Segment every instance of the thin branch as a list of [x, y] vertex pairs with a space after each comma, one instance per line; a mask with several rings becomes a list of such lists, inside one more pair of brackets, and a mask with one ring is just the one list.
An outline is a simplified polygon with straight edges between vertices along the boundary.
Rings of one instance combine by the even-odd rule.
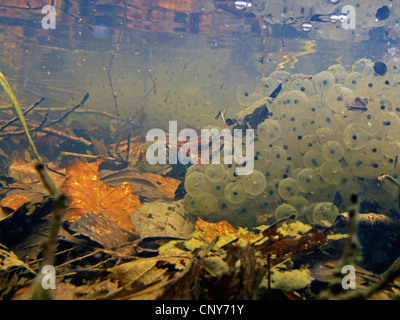
[[[107, 117], [107, 118], [116, 119], [116, 116], [112, 114], [105, 112], [93, 109], [85, 109], [79, 110], [79, 109], [74, 111], [74, 113], [79, 114], [96, 114]], [[70, 110], [70, 108], [64, 108], [66, 107], [58, 108], [45, 108], [37, 107], [36, 109], [35, 107], [35, 112], [64, 112]], [[10, 110], [14, 110], [14, 107], [8, 106], [0, 106], [0, 111], [3, 110], [3, 111]]]
[[[23, 114], [24, 116], [39, 105], [45, 98], [41, 97], [43, 98], [40, 99], [33, 105], [27, 109], [23, 111]], [[7, 123], [0, 127], [0, 132], [2, 131], [16, 121], [19, 120], [19, 116], [18, 116], [7, 122]], [[12, 109], [14, 109], [13, 107]]]
[[90, 159], [96, 159], [100, 158], [111, 161], [117, 161], [118, 163], [118, 160], [112, 157], [102, 156], [96, 155], [92, 155], [69, 152], [63, 151], [61, 152], [61, 156], [65, 156], [80, 157]]
[[128, 135], [127, 144], [127, 152], [126, 161], [129, 162], [130, 147], [131, 143], [131, 134], [129, 131]]
[[53, 121], [47, 124], [46, 127], [59, 123], [60, 123], [72, 113], [77, 109], [82, 106], [83, 106], [85, 102], [86, 102], [89, 97], [89, 93], [86, 93], [83, 98], [81, 102], [77, 105], [69, 110], [62, 116], [60, 118]]
[[44, 132], [48, 134], [56, 136], [67, 140], [81, 144], [85, 146], [90, 147], [92, 146], [92, 142], [89, 141], [81, 137], [77, 137], [67, 134], [63, 132], [59, 131], [50, 128], [44, 127], [46, 128], [42, 128], [38, 131]]
[[48, 170], [54, 173], [65, 177], [66, 175], [66, 174], [59, 172], [51, 168], [46, 164], [45, 166], [47, 169]]
[[88, 257], [96, 254], [102, 251], [98, 250], [94, 250], [94, 251], [87, 254], [83, 256], [79, 257], [76, 258], [65, 262], [62, 264], [56, 266], [56, 268], [60, 268], [64, 266], [72, 263], [78, 261], [82, 260]]
[[[81, 137], [76, 137], [60, 131], [58, 131], [54, 129], [45, 127], [36, 126], [33, 128], [29, 129], [29, 132], [42, 132], [67, 140], [77, 143], [81, 144], [87, 147], [91, 147], [93, 143]], [[1, 132], [0, 137], [15, 136], [24, 135], [26, 131], [18, 131], [16, 132], [8, 132], [2, 133]]]
[[[46, 124], [47, 120], [48, 112], [42, 121], [38, 126], [36, 125], [32, 128], [28, 129], [28, 133], [34, 133], [38, 131], [48, 133], [46, 134], [57, 136], [64, 139], [78, 143], [82, 144], [88, 147], [92, 146], [92, 142], [85, 140], [87, 139], [75, 137], [60, 131], [53, 129], [47, 127], [61, 122], [68, 116], [78, 108], [84, 105], [89, 97], [89, 93], [86, 93], [83, 98], [81, 102], [76, 106], [70, 109], [63, 115], [59, 118], [53, 121]], [[15, 136], [25, 134], [25, 130], [23, 131], [16, 131], [12, 132], [0, 133], [0, 137], [9, 136]], [[28, 113], [28, 110], [24, 111]]]

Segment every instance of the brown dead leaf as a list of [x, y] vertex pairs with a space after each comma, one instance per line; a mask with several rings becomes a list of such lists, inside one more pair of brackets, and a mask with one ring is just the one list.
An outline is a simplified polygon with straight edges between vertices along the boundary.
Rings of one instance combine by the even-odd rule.
[[142, 177], [153, 184], [164, 196], [170, 199], [174, 199], [175, 195], [175, 192], [179, 185], [180, 185], [181, 181], [173, 178], [150, 173], [144, 173], [143, 172]]
[[129, 169], [115, 171], [101, 170], [99, 174], [102, 180], [110, 186], [118, 186], [125, 182], [131, 183], [135, 195], [139, 197], [143, 202], [159, 199], [175, 199], [175, 192], [182, 181], [179, 180], [151, 173], [141, 173], [136, 169]]
[[252, 233], [244, 234], [241, 233], [225, 220], [215, 223], [207, 222], [198, 217], [196, 224], [196, 231], [205, 232], [203, 239], [208, 242], [212, 241], [216, 237], [225, 235], [226, 233], [230, 233], [246, 239], [256, 238], [258, 236]]
[[67, 177], [62, 187], [62, 190], [67, 198], [68, 207], [63, 220], [72, 220], [81, 214], [92, 211], [96, 213], [101, 213], [108, 217], [122, 228], [129, 231], [133, 231], [133, 226], [131, 220], [131, 216], [141, 205], [141, 203], [132, 192], [132, 188], [130, 184], [126, 182], [118, 187], [111, 187], [105, 184], [100, 180], [98, 172], [98, 163], [89, 163], [77, 162], [67, 167]]
[[117, 282], [119, 287], [121, 287], [125, 290], [116, 298], [123, 299], [131, 299], [140, 300], [149, 298], [154, 299], [164, 291], [164, 287], [174, 275], [178, 274], [188, 266], [192, 257], [190, 252], [175, 251], [159, 255], [156, 257], [134, 260], [114, 267], [107, 270], [109, 273], [109, 279], [114, 282]]
[[157, 201], [149, 202], [142, 205], [132, 217], [132, 222], [136, 231], [143, 237], [166, 237], [189, 238], [194, 230], [194, 221], [193, 217], [187, 214], [183, 205], [182, 206], [182, 201], [168, 202], [159, 200]]
[[[27, 161], [21, 156], [17, 156], [13, 162], [10, 167], [10, 173], [9, 175], [19, 182], [24, 184], [29, 185], [37, 183], [41, 183], [40, 178], [35, 168], [36, 160]], [[58, 174], [50, 170], [47, 170], [49, 175], [53, 180], [57, 187], [60, 187], [64, 180], [64, 178], [62, 170], [56, 167], [54, 163], [50, 163], [48, 167], [62, 174]]]
[[7, 214], [9, 214], [13, 211], [17, 210], [20, 207], [25, 203], [29, 202], [30, 200], [29, 198], [23, 195], [17, 194], [13, 194], [15, 195], [11, 195], [4, 198], [0, 201], [0, 206], [1, 210]]
[[40, 180], [39, 176], [36, 170], [35, 171], [34, 162], [32, 161], [28, 162], [22, 157], [17, 157], [13, 162], [10, 167], [10, 176], [19, 181], [23, 183], [29, 184], [37, 182]]
[[328, 242], [328, 235], [332, 233], [331, 229], [316, 229], [290, 218], [282, 220], [266, 228], [261, 235], [250, 232], [241, 232], [225, 221], [221, 221], [217, 223], [210, 223], [198, 218], [196, 225], [196, 231], [205, 232], [204, 236], [204, 240], [209, 242], [217, 236], [223, 236], [229, 233], [243, 239], [250, 240], [254, 249], [265, 256], [271, 253], [273, 265], [288, 258], [292, 255], [310, 251]]
[[308, 252], [321, 246], [328, 242], [328, 235], [332, 233], [332, 230], [327, 228], [323, 229], [316, 229], [304, 224], [289, 217], [279, 221], [265, 229], [262, 233], [262, 238], [253, 243], [253, 247], [263, 255], [271, 254], [272, 258], [273, 264], [280, 262], [296, 254]]
[[108, 217], [98, 213], [88, 212], [79, 216], [72, 221], [67, 221], [63, 224], [64, 228], [71, 234], [78, 234], [82, 237], [86, 237], [92, 241], [97, 246], [111, 250], [117, 250], [120, 254], [130, 255], [134, 253], [134, 248], [131, 246], [121, 246], [121, 244], [126, 244], [139, 238], [138, 235], [131, 233], [124, 229], [123, 229]]
[[224, 250], [226, 255], [214, 247], [213, 254], [209, 254], [209, 248], [205, 248], [194, 253], [187, 267], [173, 277], [166, 283], [164, 293], [158, 298], [161, 300], [168, 300], [172, 299], [179, 300], [250, 300], [256, 298], [258, 289], [266, 270], [265, 261], [256, 258], [254, 249], [249, 245], [244, 246], [232, 244], [228, 244]]

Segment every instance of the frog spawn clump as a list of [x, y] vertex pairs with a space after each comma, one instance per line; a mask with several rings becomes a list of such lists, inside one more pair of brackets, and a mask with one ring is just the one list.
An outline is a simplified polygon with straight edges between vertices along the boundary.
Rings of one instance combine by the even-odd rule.
[[[210, 220], [227, 220], [232, 223], [246, 225], [255, 225], [258, 217], [274, 216], [278, 220], [293, 214], [303, 221], [311, 224], [328, 225], [333, 223], [337, 214], [347, 210], [351, 194], [358, 194], [361, 200], [372, 202], [379, 213], [396, 217], [398, 207], [397, 190], [387, 185], [378, 183], [377, 177], [384, 172], [397, 179], [400, 174], [398, 159], [400, 152], [400, 106], [395, 103], [400, 100], [400, 69], [394, 68], [395, 61], [388, 61], [388, 72], [382, 76], [374, 73], [372, 60], [360, 59], [348, 70], [337, 64], [311, 78], [301, 75], [291, 75], [283, 71], [273, 72], [269, 78], [260, 80], [260, 86], [270, 83], [282, 83], [282, 90], [276, 98], [261, 97], [241, 112], [242, 116], [267, 102], [270, 117], [258, 126], [254, 148], [254, 172], [249, 176], [236, 176], [234, 165], [197, 165], [190, 168], [186, 175], [185, 188], [188, 193], [184, 201], [188, 210]], [[256, 88], [257, 95], [263, 92], [262, 88]]]
[[[332, 0], [300, 0], [296, 1], [270, 1], [267, 6], [258, 6], [257, 13], [264, 16], [266, 21], [272, 24], [284, 24], [289, 20], [299, 22], [292, 25], [299, 31], [308, 32], [308, 39], [317, 39], [358, 42], [369, 38], [371, 28], [382, 27], [388, 28], [395, 25], [392, 21], [398, 17], [398, 10], [396, 13], [392, 0], [371, 0], [367, 1], [357, 0], [348, 0], [344, 1]], [[326, 20], [323, 22], [313, 21], [308, 21], [304, 19], [304, 13], [309, 13], [323, 15]], [[349, 4], [351, 7], [344, 7]], [[342, 32], [347, 29], [348, 32]], [[330, 23], [324, 22], [329, 20]]]

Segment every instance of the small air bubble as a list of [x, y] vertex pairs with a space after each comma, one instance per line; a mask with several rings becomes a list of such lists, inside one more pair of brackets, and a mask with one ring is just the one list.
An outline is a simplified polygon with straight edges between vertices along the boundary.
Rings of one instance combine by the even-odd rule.
[[301, 27], [302, 31], [307, 32], [311, 31], [313, 26], [310, 22], [306, 22], [302, 23]]
[[240, 10], [244, 10], [244, 9], [252, 7], [252, 3], [251, 2], [241, 1], [235, 1], [234, 6], [235, 4], [235, 9]]

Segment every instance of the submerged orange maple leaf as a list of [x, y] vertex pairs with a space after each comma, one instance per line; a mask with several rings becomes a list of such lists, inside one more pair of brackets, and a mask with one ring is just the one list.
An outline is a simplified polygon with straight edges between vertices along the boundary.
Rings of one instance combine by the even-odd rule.
[[98, 170], [98, 163], [89, 163], [77, 162], [68, 166], [66, 172], [67, 176], [62, 186], [62, 190], [67, 198], [67, 209], [63, 220], [72, 220], [78, 217], [82, 214], [91, 211], [99, 214], [100, 213], [108, 217], [122, 228], [129, 231], [134, 231], [130, 216], [141, 206], [140, 200], [133, 194], [131, 185], [127, 182], [118, 187], [112, 187], [105, 184], [100, 180]]
[[208, 242], [212, 241], [215, 237], [224, 235], [228, 233], [236, 235], [240, 237], [249, 239], [258, 237], [257, 235], [250, 233], [246, 234], [240, 234], [240, 232], [225, 220], [220, 221], [216, 223], [208, 222], [198, 217], [195, 227], [197, 231], [204, 232], [204, 240]]

